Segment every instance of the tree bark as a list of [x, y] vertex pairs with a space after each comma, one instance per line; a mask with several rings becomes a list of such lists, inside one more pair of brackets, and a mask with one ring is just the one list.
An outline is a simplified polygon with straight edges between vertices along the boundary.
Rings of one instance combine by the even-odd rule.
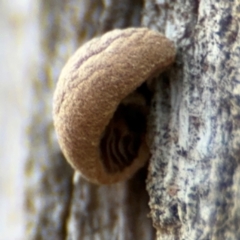
[[[73, 0], [61, 1], [51, 0], [42, 2], [40, 12], [41, 44], [40, 64], [38, 76], [33, 79], [35, 94], [32, 122], [29, 128], [30, 148], [26, 169], [26, 198], [27, 220], [26, 236], [30, 239], [138, 239], [155, 239], [155, 230], [152, 225], [156, 228], [157, 239], [240, 239], [240, 204], [238, 200], [240, 195], [239, 126], [239, 86], [240, 78], [238, 67], [240, 58], [239, 19], [240, 1], [182, 0], [147, 0], [143, 2], [139, 0], [107, 0], [101, 1]], [[87, 182], [70, 168], [61, 154], [52, 123], [52, 97], [55, 85], [61, 70], [69, 56], [82, 44], [93, 37], [115, 28], [125, 28], [132, 26], [145, 26], [163, 33], [175, 43], [178, 52], [176, 62], [170, 70], [160, 76], [156, 82], [156, 91], [149, 120], [149, 137], [151, 144], [151, 157], [148, 169], [147, 186], [148, 195], [145, 189], [146, 169], [142, 170], [129, 181], [109, 186], [97, 186]], [[146, 215], [150, 212], [151, 219]]]
[[[157, 239], [240, 239], [240, 205], [239, 198], [240, 194], [239, 127], [239, 85], [240, 81], [239, 68], [240, 53], [239, 48], [240, 39], [239, 32], [239, 21], [240, 1], [211, 1], [205, 0], [203, 1], [163, 1], [159, 4], [149, 3], [144, 25], [150, 26], [153, 19], [158, 18], [159, 30], [164, 31], [169, 38], [175, 42], [178, 50], [178, 55], [175, 66], [157, 82], [157, 91], [153, 111], [151, 132], [152, 142], [152, 157], [150, 162], [147, 186], [150, 197], [151, 215], [154, 225], [157, 229]], [[158, 8], [162, 10], [157, 13], [152, 10], [152, 16], [148, 18], [150, 10]]]

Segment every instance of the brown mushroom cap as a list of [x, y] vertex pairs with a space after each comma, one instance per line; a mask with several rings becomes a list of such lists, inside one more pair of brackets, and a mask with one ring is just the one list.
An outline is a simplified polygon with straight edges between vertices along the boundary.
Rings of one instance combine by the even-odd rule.
[[174, 61], [175, 55], [175, 49], [173, 43], [161, 34], [146, 28], [130, 28], [128, 29], [111, 31], [98, 38], [93, 39], [82, 46], [76, 52], [69, 60], [62, 71], [54, 94], [53, 115], [55, 128], [57, 133], [60, 146], [66, 158], [73, 168], [81, 172], [84, 177], [93, 182], [104, 184], [112, 183], [129, 178], [134, 172], [144, 165], [149, 156], [148, 148], [144, 139], [141, 139], [141, 146], [139, 149], [138, 155], [131, 164], [119, 172], [111, 173], [107, 172], [101, 160], [100, 143], [104, 132], [118, 106], [121, 101], [143, 83], [154, 75], [164, 70]]

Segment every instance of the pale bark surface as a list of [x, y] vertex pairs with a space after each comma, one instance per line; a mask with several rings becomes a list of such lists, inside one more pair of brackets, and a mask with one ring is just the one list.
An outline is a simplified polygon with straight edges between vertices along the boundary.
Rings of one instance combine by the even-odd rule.
[[[157, 17], [159, 30], [165, 31], [166, 35], [175, 42], [178, 49], [178, 57], [175, 65], [172, 70], [158, 81], [152, 120], [151, 135], [153, 139], [152, 153], [147, 186], [150, 197], [151, 214], [154, 224], [157, 229], [158, 239], [202, 239], [235, 240], [240, 239], [240, 172], [239, 149], [240, 141], [239, 122], [240, 110], [239, 106], [240, 80], [239, 68], [240, 56], [239, 14], [240, 10], [240, 1], [211, 1], [205, 0], [203, 1], [162, 1], [157, 6], [159, 12], [154, 11], [145, 18], [144, 24], [150, 26]], [[149, 4], [147, 9], [151, 10], [155, 4]]]
[[[29, 131], [30, 137], [30, 152], [26, 168], [27, 214], [27, 239], [125, 239], [155, 239], [155, 233], [151, 220], [147, 216], [149, 211], [159, 239], [240, 239], [240, 199], [239, 134], [239, 68], [239, 17], [240, 5], [239, 1], [182, 0], [170, 1], [130, 1], [110, 0], [100, 1], [74, 0], [62, 1], [45, 1], [40, 10], [41, 44], [40, 66], [38, 76], [34, 81], [35, 92], [34, 113]], [[151, 147], [152, 157], [149, 168], [147, 187], [150, 198], [150, 210], [147, 204], [149, 200], [145, 187], [145, 174], [140, 172], [130, 181], [110, 186], [98, 186], [90, 184], [74, 173], [61, 155], [52, 123], [52, 99], [53, 91], [61, 69], [69, 56], [84, 42], [95, 36], [112, 29], [141, 25], [158, 30], [174, 41], [178, 50], [177, 61], [171, 70], [159, 78], [151, 116], [150, 138], [153, 142]]]

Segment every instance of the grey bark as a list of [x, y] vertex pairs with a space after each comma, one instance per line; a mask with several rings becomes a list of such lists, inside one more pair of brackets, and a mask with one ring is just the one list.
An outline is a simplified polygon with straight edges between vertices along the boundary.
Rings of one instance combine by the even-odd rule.
[[[111, 0], [99, 1], [74, 0], [62, 1], [51, 0], [43, 2], [40, 15], [42, 50], [38, 77], [33, 79], [35, 92], [34, 113], [29, 131], [31, 146], [26, 168], [26, 194], [27, 224], [26, 233], [29, 239], [154, 239], [155, 231], [152, 227], [152, 222], [156, 230], [158, 239], [240, 239], [240, 204], [238, 200], [240, 196], [239, 135], [239, 69], [239, 21], [240, 1], [216, 1], [206, 0], [144, 1]], [[129, 181], [110, 186], [95, 186], [85, 181], [69, 167], [60, 152], [52, 124], [51, 107], [53, 90], [61, 69], [67, 59], [82, 43], [95, 36], [112, 29], [141, 25], [160, 31], [175, 42], [178, 52], [176, 63], [168, 72], [161, 75], [156, 83], [156, 92], [152, 107], [150, 119], [149, 135], [152, 155], [148, 170], [147, 186], [148, 194], [145, 190], [145, 174], [144, 169]], [[149, 211], [152, 221], [147, 217]], [[147, 205], [149, 200], [150, 210]]]
[[168, 74], [163, 75], [157, 83], [157, 93], [153, 110], [151, 136], [153, 140], [152, 151], [152, 158], [150, 163], [147, 187], [150, 197], [151, 216], [157, 231], [158, 239], [240, 239], [240, 205], [239, 198], [240, 194], [239, 127], [239, 87], [240, 79], [239, 70], [240, 50], [239, 21], [240, 1], [212, 1], [205, 0], [201, 1], [161, 1], [161, 4], [147, 3], [147, 9], [161, 9], [159, 14], [153, 10], [150, 18], [145, 17], [144, 24], [150, 26], [154, 18], [158, 18], [159, 30], [166, 32], [167, 36], [175, 42], [178, 50], [178, 57], [175, 65]]

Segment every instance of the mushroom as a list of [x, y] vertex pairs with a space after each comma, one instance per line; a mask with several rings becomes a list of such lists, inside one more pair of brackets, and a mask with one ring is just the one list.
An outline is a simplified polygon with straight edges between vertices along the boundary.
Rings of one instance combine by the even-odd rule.
[[104, 184], [109, 184], [128, 179], [140, 168], [144, 166], [150, 155], [146, 139], [147, 121], [151, 97], [151, 92], [148, 88], [146, 82], [163, 71], [175, 60], [175, 49], [173, 43], [160, 33], [144, 28], [129, 28], [121, 30], [114, 30], [91, 40], [78, 49], [63, 68], [54, 94], [53, 107], [53, 117], [59, 143], [64, 155], [69, 163], [87, 179], [93, 183]]

